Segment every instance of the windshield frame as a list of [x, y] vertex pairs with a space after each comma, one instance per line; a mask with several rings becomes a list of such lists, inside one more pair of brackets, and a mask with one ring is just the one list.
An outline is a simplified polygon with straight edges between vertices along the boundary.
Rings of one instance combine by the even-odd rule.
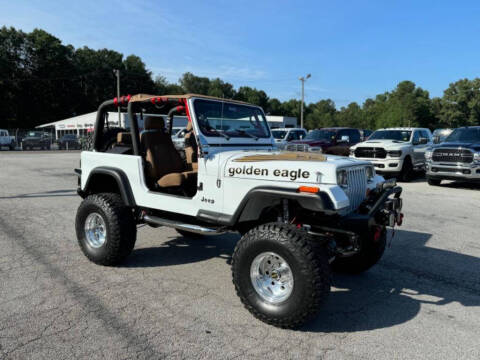
[[[229, 138], [246, 140], [245, 139], [255, 140], [254, 138], [266, 140], [270, 140], [272, 137], [271, 130], [263, 110], [260, 106], [233, 101], [229, 101], [229, 99], [221, 100], [198, 97], [193, 99], [192, 100], [192, 108], [195, 118], [197, 126], [201, 135], [209, 138], [226, 139], [225, 135]], [[236, 131], [235, 127], [225, 130], [212, 127], [212, 131], [209, 132], [201, 125], [199, 117], [199, 112], [197, 112], [197, 107], [198, 102], [215, 103], [224, 104], [224, 106], [229, 105], [250, 109], [252, 110], [252, 116], [256, 117], [254, 121], [258, 123], [263, 131], [261, 135], [259, 130], [254, 132], [248, 131], [251, 136], [244, 134], [242, 136], [242, 131]], [[225, 122], [234, 121], [236, 120], [232, 118], [226, 118]], [[241, 129], [239, 130], [247, 131], [247, 129]], [[238, 121], [244, 121], [243, 119]]]
[[[406, 143], [411, 142], [413, 137], [414, 131], [412, 130], [389, 129], [377, 129], [379, 130], [375, 130], [368, 138], [368, 141], [373, 140], [389, 140], [402, 142]], [[409, 136], [409, 140], [401, 140], [390, 138], [374, 138], [375, 133], [379, 133], [381, 132], [400, 132], [398, 133], [406, 132], [410, 133]]]
[[[444, 139], [444, 142], [448, 143], [449, 142], [469, 143], [480, 143], [480, 128], [476, 127], [472, 128], [464, 127], [460, 128], [458, 128], [454, 130], [453, 131], [449, 136]], [[460, 133], [468, 132], [469, 131], [473, 131], [477, 132], [479, 136], [477, 140], [455, 140], [452, 135], [457, 135], [455, 134]]]

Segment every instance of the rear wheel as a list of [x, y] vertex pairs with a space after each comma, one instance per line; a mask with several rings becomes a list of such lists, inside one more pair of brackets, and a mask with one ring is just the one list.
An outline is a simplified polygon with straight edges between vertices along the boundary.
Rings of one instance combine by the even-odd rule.
[[413, 165], [411, 160], [410, 157], [406, 157], [404, 161], [400, 175], [400, 180], [406, 182], [408, 182], [412, 180], [413, 176]]
[[306, 232], [293, 226], [279, 223], [271, 223], [255, 227], [246, 233], [237, 243], [232, 260], [232, 275], [236, 291], [242, 302], [251, 313], [260, 320], [272, 325], [285, 328], [293, 328], [301, 325], [316, 315], [320, 306], [330, 292], [330, 269], [326, 251], [315, 251], [309, 243], [309, 238]]
[[441, 179], [439, 179], [427, 178], [427, 181], [429, 185], [434, 186], [439, 186], [441, 183]]
[[385, 250], [386, 244], [386, 228], [382, 228], [377, 239], [374, 233], [371, 232], [361, 235], [360, 239], [361, 245], [361, 250], [355, 255], [347, 257], [338, 257], [333, 261], [332, 266], [333, 270], [346, 273], [357, 274], [366, 271], [376, 264], [381, 258]]
[[103, 193], [90, 195], [83, 200], [78, 209], [76, 219], [76, 233], [79, 244], [82, 251], [88, 259], [95, 263], [103, 265], [113, 265], [121, 263], [131, 252], [134, 247], [136, 239], [136, 225], [131, 209], [124, 205], [120, 195], [115, 193]]

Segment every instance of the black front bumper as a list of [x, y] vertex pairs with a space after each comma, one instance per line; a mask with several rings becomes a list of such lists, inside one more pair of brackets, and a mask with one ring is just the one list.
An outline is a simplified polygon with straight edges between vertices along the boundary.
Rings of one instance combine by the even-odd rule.
[[401, 211], [403, 206], [403, 202], [401, 198], [402, 188], [396, 185], [396, 181], [387, 181], [370, 193], [368, 197], [360, 207], [357, 212], [348, 215], [342, 218], [340, 224], [343, 228], [356, 233], [363, 233], [372, 231], [375, 228], [388, 226], [393, 227], [396, 225], [401, 225], [403, 221], [403, 215]]

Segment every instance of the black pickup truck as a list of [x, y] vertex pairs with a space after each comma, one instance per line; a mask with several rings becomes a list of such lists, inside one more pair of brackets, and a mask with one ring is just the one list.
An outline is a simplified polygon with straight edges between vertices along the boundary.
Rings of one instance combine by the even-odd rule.
[[455, 129], [441, 144], [435, 145], [426, 151], [426, 174], [429, 185], [440, 185], [442, 180], [480, 181], [480, 126], [472, 126], [470, 127], [464, 127]]
[[22, 149], [25, 150], [30, 150], [35, 148], [44, 149], [50, 150], [51, 144], [51, 138], [48, 133], [39, 132], [35, 131], [32, 131], [27, 134], [27, 136], [23, 138], [22, 143]]

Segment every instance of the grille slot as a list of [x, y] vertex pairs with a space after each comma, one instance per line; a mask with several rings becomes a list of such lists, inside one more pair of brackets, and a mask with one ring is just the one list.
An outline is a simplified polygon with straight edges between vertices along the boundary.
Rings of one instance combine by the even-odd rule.
[[288, 151], [293, 151], [308, 152], [308, 147], [310, 147], [306, 144], [287, 144], [286, 149]]
[[384, 148], [370, 147], [358, 147], [355, 151], [355, 157], [366, 158], [386, 158], [386, 151]]
[[346, 169], [347, 173], [347, 188], [344, 190], [349, 199], [350, 203], [349, 212], [355, 211], [360, 205], [366, 197], [367, 183], [367, 178], [366, 171], [365, 167], [356, 167], [352, 168]]
[[465, 163], [473, 163], [473, 154], [470, 150], [466, 149], [450, 149], [446, 148], [444, 149], [435, 149], [432, 156], [433, 161], [438, 162], [444, 162]]

